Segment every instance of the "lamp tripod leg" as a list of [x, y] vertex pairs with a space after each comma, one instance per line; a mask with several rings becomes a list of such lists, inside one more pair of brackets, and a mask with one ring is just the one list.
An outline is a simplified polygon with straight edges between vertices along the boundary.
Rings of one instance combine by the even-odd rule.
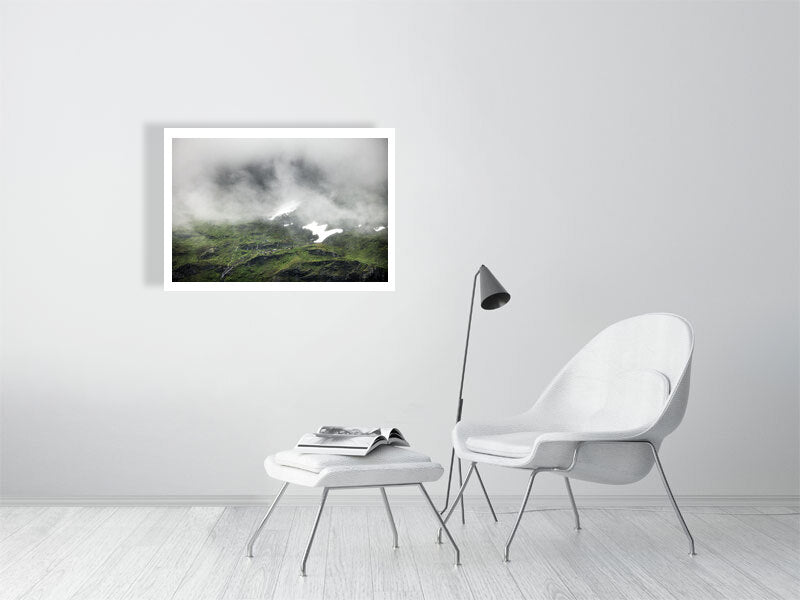
[[444, 507], [441, 509], [440, 514], [444, 514], [447, 510], [449, 506], [449, 502], [450, 496], [452, 479], [454, 462], [455, 458], [455, 452], [454, 447], [451, 451], [450, 463], [449, 468], [446, 495]]
[[[460, 508], [462, 525], [465, 524], [465, 516], [464, 501], [463, 494], [461, 494], [460, 501]], [[462, 469], [461, 459], [459, 457], [458, 463], [459, 487], [463, 486], [463, 482]]]

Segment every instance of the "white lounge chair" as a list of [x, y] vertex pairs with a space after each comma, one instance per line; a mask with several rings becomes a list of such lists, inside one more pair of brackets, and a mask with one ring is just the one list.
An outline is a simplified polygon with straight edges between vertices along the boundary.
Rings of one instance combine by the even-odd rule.
[[491, 422], [462, 421], [452, 430], [453, 446], [458, 457], [472, 464], [454, 502], [443, 519], [446, 523], [463, 494], [477, 463], [530, 470], [530, 478], [516, 521], [505, 546], [504, 560], [508, 560], [510, 547], [523, 515], [536, 475], [544, 471], [563, 476], [574, 513], [576, 528], [580, 530], [580, 520], [568, 478], [608, 484], [629, 484], [644, 478], [655, 464], [671, 504], [690, 543], [690, 556], [695, 554], [694, 542], [668, 484], [658, 453], [662, 440], [678, 426], [687, 407], [694, 332], [689, 322], [677, 315], [658, 313], [633, 317], [610, 326], [595, 337], [562, 369], [533, 406], [523, 414]]

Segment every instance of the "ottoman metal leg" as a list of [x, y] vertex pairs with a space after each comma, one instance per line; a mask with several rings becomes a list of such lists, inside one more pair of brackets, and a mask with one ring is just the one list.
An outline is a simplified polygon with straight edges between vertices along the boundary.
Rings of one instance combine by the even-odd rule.
[[308, 558], [314, 539], [325, 504], [329, 490], [327, 487], [323, 489], [321, 500], [311, 532], [303, 557], [301, 567], [301, 574], [304, 578], [306, 575], [306, 565]]
[[247, 550], [246, 557], [253, 557], [253, 546], [255, 542], [280, 499], [290, 483], [285, 482], [276, 496], [260, 524], [252, 535], [247, 545]]
[[399, 547], [398, 542], [398, 534], [386, 492], [384, 487], [380, 487], [380, 490], [387, 515], [392, 530], [393, 536], [393, 548], [396, 549]]
[[[440, 534], [441, 536], [441, 530], [443, 529], [454, 549], [455, 555], [455, 560], [454, 565], [457, 566], [461, 565], [460, 558], [460, 551], [448, 529], [445, 522], [433, 503], [422, 483], [418, 483], [419, 487], [421, 491], [439, 522], [441, 527]], [[451, 510], [451, 513], [458, 501], [458, 497]], [[467, 477], [469, 478], [469, 473]]]

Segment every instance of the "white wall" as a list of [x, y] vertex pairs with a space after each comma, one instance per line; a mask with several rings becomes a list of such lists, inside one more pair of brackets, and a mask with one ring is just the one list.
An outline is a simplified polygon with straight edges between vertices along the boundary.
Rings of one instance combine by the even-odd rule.
[[[291, 446], [301, 433], [323, 422], [392, 423], [406, 431], [413, 444], [445, 462], [455, 405], [471, 275], [482, 261], [491, 267], [513, 295], [505, 310], [477, 313], [465, 396], [467, 418], [512, 413], [528, 406], [564, 361], [604, 325], [648, 310], [678, 312], [694, 322], [697, 338], [690, 406], [685, 422], [663, 447], [663, 458], [678, 494], [798, 494], [798, 8], [796, 3], [391, 3], [230, 3], [204, 4], [13, 2], [4, 4], [2, 43], [2, 491], [7, 497], [113, 495], [258, 495], [274, 491], [260, 465], [267, 452]], [[162, 126], [388, 126], [397, 128], [397, 291], [393, 293], [166, 293], [161, 290], [163, 252], [160, 133]], [[578, 493], [660, 493], [660, 482], [653, 475], [628, 489], [576, 484]], [[487, 485], [496, 493], [518, 493], [525, 474], [486, 471]], [[539, 492], [562, 493], [560, 482], [541, 478]]]

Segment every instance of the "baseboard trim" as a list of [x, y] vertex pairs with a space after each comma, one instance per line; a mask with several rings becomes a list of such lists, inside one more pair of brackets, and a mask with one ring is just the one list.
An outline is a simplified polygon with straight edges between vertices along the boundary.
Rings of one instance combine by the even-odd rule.
[[[0, 497], [0, 506], [173, 506], [177, 505], [204, 506], [244, 506], [269, 504], [273, 497], [257, 495], [158, 495], [138, 496], [121, 496], [16, 497]], [[687, 495], [676, 497], [679, 504], [685, 507], [702, 506], [779, 506], [800, 508], [800, 496], [792, 495]], [[581, 508], [667, 506], [667, 498], [661, 495], [575, 495]], [[329, 498], [332, 503], [343, 505], [376, 505], [380, 503], [380, 496], [376, 494], [347, 492], [333, 490]], [[319, 504], [319, 494], [312, 491], [306, 494], [284, 495], [283, 504], [293, 506], [310, 506]], [[569, 506], [566, 496], [540, 495], [534, 498], [535, 505], [540, 507], [553, 506]], [[390, 495], [394, 505], [419, 504], [424, 501], [418, 494], [394, 493]], [[519, 503], [519, 495], [495, 495], [491, 496], [495, 505], [514, 504]], [[483, 497], [474, 494], [465, 496], [466, 504], [484, 506]], [[438, 506], [444, 503], [443, 495], [431, 497]]]

